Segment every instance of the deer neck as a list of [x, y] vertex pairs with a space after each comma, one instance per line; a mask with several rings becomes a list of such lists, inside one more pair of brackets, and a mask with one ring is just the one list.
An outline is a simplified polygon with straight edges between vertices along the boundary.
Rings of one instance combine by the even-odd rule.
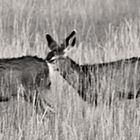
[[90, 87], [91, 89], [91, 84], [95, 81], [91, 80], [91, 76], [89, 71], [88, 70], [86, 66], [81, 66], [74, 61], [68, 57], [64, 58], [63, 58], [59, 60], [58, 59], [58, 64], [57, 66], [59, 70], [60, 75], [66, 80], [68, 84], [72, 86], [78, 93], [79, 95], [83, 100], [88, 102], [89, 103], [93, 103], [91, 102], [95, 101], [96, 97], [92, 96], [92, 94], [88, 94]]
[[62, 59], [58, 60], [58, 62], [57, 66], [59, 70], [58, 70], [61, 76], [66, 80], [68, 84], [72, 86], [76, 91], [80, 90], [78, 89], [80, 85], [79, 86], [80, 82], [79, 84], [80, 72], [80, 65], [78, 64], [74, 61], [68, 57], [65, 58], [60, 58]]

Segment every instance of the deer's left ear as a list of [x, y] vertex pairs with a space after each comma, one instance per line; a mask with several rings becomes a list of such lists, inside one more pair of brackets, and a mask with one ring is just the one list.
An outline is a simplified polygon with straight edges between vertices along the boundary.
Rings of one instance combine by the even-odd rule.
[[68, 47], [70, 44], [70, 46], [74, 46], [76, 43], [76, 30], [73, 30], [67, 37], [64, 42], [64, 43], [66, 46], [64, 47]]
[[76, 41], [76, 37], [74, 37], [74, 38], [70, 40], [69, 45], [73, 47], [74, 45], [75, 47]]
[[47, 39], [49, 49], [52, 50], [58, 47], [58, 45], [56, 41], [50, 36], [52, 35], [46, 34], [46, 41]]

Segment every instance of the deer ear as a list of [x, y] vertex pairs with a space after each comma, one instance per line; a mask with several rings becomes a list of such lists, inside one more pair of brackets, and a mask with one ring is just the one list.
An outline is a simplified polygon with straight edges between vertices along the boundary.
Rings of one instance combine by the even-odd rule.
[[57, 42], [48, 34], [46, 34], [46, 39], [48, 43], [48, 48], [49, 46], [50, 50], [52, 50], [58, 47]]
[[76, 42], [76, 37], [74, 37], [71, 43], [71, 46], [75, 46]]
[[65, 43], [66, 47], [70, 45], [73, 46], [75, 45], [76, 41], [76, 36], [75, 38], [76, 32], [76, 30], [73, 30], [69, 36], [65, 39]]

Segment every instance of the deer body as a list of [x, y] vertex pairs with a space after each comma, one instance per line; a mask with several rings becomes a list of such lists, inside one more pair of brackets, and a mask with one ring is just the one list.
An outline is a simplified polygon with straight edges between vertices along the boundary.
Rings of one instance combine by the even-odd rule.
[[80, 65], [76, 64], [73, 60], [68, 57], [64, 59], [60, 59], [58, 64], [59, 70], [59, 72], [64, 79], [77, 91], [82, 98], [84, 100], [90, 103], [97, 102], [98, 95], [100, 94], [104, 94], [108, 93], [111, 97], [111, 92], [115, 92], [115, 97], [117, 96], [120, 98], [126, 98], [130, 99], [139, 96], [140, 86], [140, 74], [139, 76], [140, 70], [140, 58], [134, 57], [130, 59], [120, 60], [112, 62], [90, 65]]
[[[124, 98], [131, 99], [135, 97], [137, 98], [139, 96], [140, 88], [140, 58], [136, 57], [135, 57], [128, 59], [124, 59], [112, 62], [95, 64], [91, 65], [79, 65], [65, 54], [67, 48], [73, 47], [73, 45], [75, 41], [75, 31], [74, 31], [66, 38], [67, 42], [71, 39], [72, 40], [71, 44], [69, 43], [65, 43], [65, 42], [59, 46], [48, 34], [46, 37], [48, 41], [48, 45], [51, 50], [46, 59], [47, 59], [49, 63], [53, 63], [53, 61], [55, 66], [56, 64], [57, 69], [61, 75], [78, 93], [82, 98], [83, 100], [88, 102], [97, 104], [100, 100], [104, 100], [106, 98], [105, 95], [108, 94], [109, 100], [112, 99], [112, 93], [114, 93], [114, 97]], [[53, 43], [53, 47], [51, 47], [51, 42]]]
[[22, 56], [24, 57], [14, 58], [4, 59], [0, 59], [0, 101], [7, 101], [11, 99], [13, 97], [17, 96], [18, 92], [18, 89], [21, 84], [24, 90], [23, 95], [22, 95], [26, 101], [33, 102], [34, 94], [36, 94], [36, 100], [38, 100], [39, 104], [42, 104], [42, 102], [45, 102], [45, 98], [44, 100], [41, 94], [41, 90], [45, 89], [47, 93], [47, 90], [50, 90], [50, 86], [51, 84], [49, 74], [49, 69], [47, 64], [46, 61], [36, 56]]

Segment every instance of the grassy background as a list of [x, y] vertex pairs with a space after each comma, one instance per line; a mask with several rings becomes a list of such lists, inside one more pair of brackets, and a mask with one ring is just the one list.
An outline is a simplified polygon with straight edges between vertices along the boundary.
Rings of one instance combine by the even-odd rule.
[[[140, 0], [84, 0], [15, 0], [0, 0], [0, 58], [9, 57], [15, 57], [25, 55], [37, 55], [44, 58], [48, 52], [47, 44], [45, 38], [45, 32], [50, 33], [57, 41], [61, 41], [74, 27], [77, 31], [77, 47], [73, 49], [72, 53], [70, 55], [75, 61], [81, 64], [90, 63], [106, 62], [123, 58], [128, 58], [132, 56], [139, 56], [140, 48], [140, 40], [139, 36], [140, 32], [140, 22], [139, 18], [140, 14]], [[129, 101], [127, 100], [119, 101], [109, 109], [106, 105], [100, 105], [96, 108], [85, 103], [80, 99], [75, 90], [68, 85], [58, 73], [51, 71], [52, 85], [52, 92], [49, 96], [49, 100], [54, 106], [56, 110], [55, 117], [50, 115], [43, 123], [41, 120], [41, 115], [36, 114], [30, 105], [22, 100], [15, 101], [13, 100], [9, 103], [1, 103], [0, 134], [0, 139], [22, 139], [47, 140], [55, 139], [68, 140], [66, 139], [75, 140], [90, 140], [94, 139], [101, 140], [135, 139], [140, 139], [139, 129], [140, 131], [140, 109], [138, 100], [133, 100]]]

